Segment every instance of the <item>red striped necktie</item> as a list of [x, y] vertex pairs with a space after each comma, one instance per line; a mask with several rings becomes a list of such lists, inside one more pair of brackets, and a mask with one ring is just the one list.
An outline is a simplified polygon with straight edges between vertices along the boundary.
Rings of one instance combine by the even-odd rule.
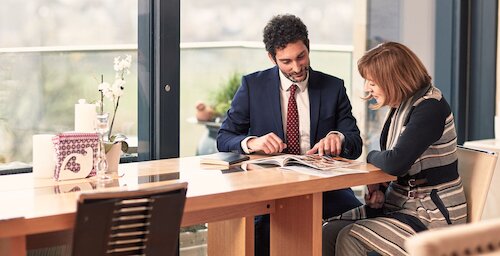
[[292, 84], [290, 88], [290, 94], [288, 102], [287, 123], [287, 128], [286, 135], [288, 154], [300, 154], [300, 142], [299, 125], [298, 110], [296, 100], [296, 91], [298, 87], [296, 84]]

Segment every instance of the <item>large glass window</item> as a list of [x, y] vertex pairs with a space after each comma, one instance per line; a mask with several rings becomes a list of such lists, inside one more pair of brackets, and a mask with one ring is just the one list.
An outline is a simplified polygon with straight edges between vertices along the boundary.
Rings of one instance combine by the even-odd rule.
[[[262, 44], [262, 30], [267, 21], [276, 14], [291, 13], [301, 17], [308, 27], [311, 41], [311, 67], [344, 79], [357, 118], [364, 136], [378, 132], [370, 125], [365, 125], [366, 107], [359, 98], [362, 93], [359, 78], [355, 69], [356, 60], [365, 50], [381, 40], [393, 40], [405, 42], [415, 49], [432, 73], [434, 4], [428, 0], [413, 4], [402, 1], [354, 1], [346, 0], [328, 1], [320, 0], [306, 3], [299, 1], [275, 1], [271, 3], [260, 1], [202, 1], [192, 0], [181, 2], [181, 18], [180, 131], [180, 156], [186, 156], [215, 151], [214, 136], [218, 124], [195, 122], [195, 106], [198, 101], [213, 104], [213, 95], [235, 74], [239, 75], [272, 67]], [[118, 3], [112, 0], [71, 2], [41, 0], [24, 4], [8, 0], [0, 12], [0, 90], [0, 162], [4, 163], [1, 168], [16, 166], [28, 166], [31, 161], [31, 135], [38, 133], [54, 133], [73, 130], [74, 105], [81, 97], [93, 102], [98, 96], [96, 88], [101, 73], [106, 78], [113, 79], [112, 60], [116, 55], [131, 54], [134, 60], [113, 131], [125, 133], [128, 137], [136, 137], [138, 128], [137, 119], [137, 50], [138, 18], [137, 1], [127, 0]], [[412, 11], [418, 11], [418, 17], [426, 17], [424, 27], [410, 21], [416, 14]], [[411, 31], [425, 31], [426, 37], [416, 37]], [[376, 139], [366, 138], [365, 142], [376, 144]]]
[[[137, 1], [133, 0], [116, 1], [112, 0], [86, 1], [42, 0], [23, 2], [12, 0], [4, 0], [0, 13], [0, 170], [5, 169], [30, 166], [32, 154], [32, 135], [40, 133], [56, 133], [74, 130], [74, 105], [80, 98], [92, 102], [98, 99], [98, 85], [102, 74], [108, 83], [114, 80], [113, 60], [115, 56], [132, 55], [131, 75], [127, 76], [124, 94], [121, 100], [113, 130], [134, 138], [137, 134], [137, 16]], [[110, 102], [105, 111], [112, 112]]]

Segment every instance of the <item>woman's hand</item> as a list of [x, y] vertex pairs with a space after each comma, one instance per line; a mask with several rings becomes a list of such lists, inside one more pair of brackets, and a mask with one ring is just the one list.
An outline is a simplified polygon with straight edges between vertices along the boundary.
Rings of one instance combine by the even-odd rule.
[[365, 195], [365, 204], [370, 207], [375, 209], [382, 208], [383, 205], [385, 201], [385, 196], [384, 192], [380, 190], [381, 186], [387, 187], [387, 183], [380, 183], [378, 184], [373, 184], [367, 185], [368, 189], [368, 193], [366, 194]]

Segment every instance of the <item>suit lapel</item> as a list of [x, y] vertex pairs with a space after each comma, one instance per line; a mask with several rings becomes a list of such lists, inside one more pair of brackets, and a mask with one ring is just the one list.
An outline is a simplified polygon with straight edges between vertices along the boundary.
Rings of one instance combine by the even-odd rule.
[[270, 110], [273, 115], [273, 120], [275, 128], [275, 131], [277, 131], [277, 135], [285, 142], [285, 139], [282, 121], [281, 105], [280, 100], [281, 100], [280, 95], [280, 89], [279, 70], [276, 65], [272, 70], [271, 75], [269, 79], [269, 86], [266, 86], [267, 93], [268, 97], [268, 101], [270, 104]]
[[310, 68], [310, 75], [308, 83], [309, 98], [310, 110], [310, 140], [311, 148], [316, 142], [317, 130], [319, 118], [321, 99], [321, 87], [318, 83], [318, 80], [315, 72]]

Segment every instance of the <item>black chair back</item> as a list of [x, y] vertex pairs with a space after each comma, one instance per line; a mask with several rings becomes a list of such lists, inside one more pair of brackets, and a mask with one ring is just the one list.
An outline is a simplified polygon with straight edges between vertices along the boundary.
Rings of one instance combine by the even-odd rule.
[[81, 194], [78, 203], [72, 250], [72, 255], [173, 255], [178, 255], [178, 241], [180, 228], [186, 196], [187, 183], [179, 183], [147, 189], [132, 191], [109, 192], [86, 194]]

